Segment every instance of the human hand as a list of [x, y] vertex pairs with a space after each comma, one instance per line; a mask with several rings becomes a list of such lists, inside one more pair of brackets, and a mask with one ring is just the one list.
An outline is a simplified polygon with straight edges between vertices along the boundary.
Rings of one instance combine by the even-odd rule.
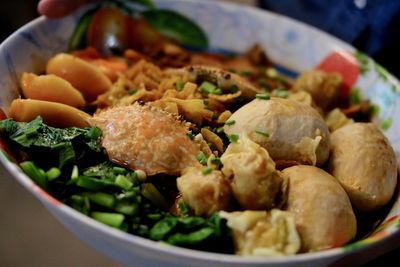
[[81, 6], [88, 2], [94, 1], [92, 0], [41, 0], [38, 4], [38, 12], [43, 15], [50, 18], [59, 18], [67, 15], [78, 9]]

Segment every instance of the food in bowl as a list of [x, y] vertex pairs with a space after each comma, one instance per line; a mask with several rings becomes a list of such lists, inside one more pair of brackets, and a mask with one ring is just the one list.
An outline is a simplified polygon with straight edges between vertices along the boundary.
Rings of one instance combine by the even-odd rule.
[[[260, 46], [253, 46], [246, 55], [231, 55], [189, 51], [163, 36], [155, 42], [135, 44], [130, 48], [125, 48], [122, 55], [104, 57], [110, 50], [89, 47], [55, 55], [48, 62], [45, 73], [25, 74], [21, 80], [24, 95], [13, 102], [9, 110], [10, 119], [1, 122], [2, 131], [23, 170], [42, 187], [65, 203], [97, 220], [116, 228], [154, 240], [191, 248], [220, 252], [262, 256], [288, 255], [340, 246], [352, 241], [356, 234], [355, 213], [350, 204], [352, 198], [343, 190], [344, 186], [330, 176], [325, 164], [329, 161], [330, 135], [368, 115], [360, 106], [350, 104], [349, 99], [341, 90], [341, 76], [313, 69], [293, 81], [278, 73]], [[313, 246], [312, 236], [301, 231], [300, 218], [307, 220], [306, 226], [312, 229], [326, 229], [318, 216], [290, 208], [298, 201], [317, 202], [319, 211], [324, 212], [337, 207], [348, 223], [343, 229], [335, 228], [322, 240], [327, 243]], [[315, 201], [310, 194], [304, 195], [300, 187], [298, 194], [294, 189], [295, 180], [300, 174], [312, 182], [306, 187], [322, 191], [315, 181], [323, 183], [324, 193], [336, 200]], [[54, 84], [63, 90], [64, 97], [54, 96]], [[316, 88], [327, 91], [328, 99], [318, 94]], [[393, 153], [387, 152], [387, 161], [395, 162]], [[389, 183], [389, 195], [393, 194], [395, 184]], [[150, 26], [140, 20], [141, 28]], [[384, 196], [384, 206], [391, 199]], [[384, 140], [383, 134], [378, 132], [379, 138]]]

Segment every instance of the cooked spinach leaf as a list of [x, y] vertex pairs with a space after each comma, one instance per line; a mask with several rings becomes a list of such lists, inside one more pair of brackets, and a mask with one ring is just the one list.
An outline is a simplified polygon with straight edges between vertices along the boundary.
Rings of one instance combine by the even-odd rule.
[[58, 159], [58, 166], [61, 168], [69, 164], [76, 162], [76, 160], [84, 156], [89, 151], [97, 153], [101, 152], [99, 129], [95, 127], [89, 128], [78, 128], [74, 127], [62, 129], [51, 127], [43, 123], [42, 117], [38, 117], [30, 122], [17, 122], [11, 119], [8, 119], [0, 121], [0, 132], [16, 144], [23, 150], [28, 153], [40, 150], [42, 157], [46, 155], [56, 155]]

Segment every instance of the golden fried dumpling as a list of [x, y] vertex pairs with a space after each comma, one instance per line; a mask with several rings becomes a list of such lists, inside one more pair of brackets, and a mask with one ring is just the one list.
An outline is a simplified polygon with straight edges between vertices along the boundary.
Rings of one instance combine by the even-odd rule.
[[183, 175], [177, 178], [177, 186], [182, 196], [184, 201], [194, 212], [198, 216], [209, 216], [215, 212], [221, 210], [228, 210], [231, 204], [232, 195], [229, 183], [225, 178], [220, 171], [214, 170], [209, 173], [203, 171], [204, 169], [197, 167], [192, 167], [185, 170]]
[[319, 70], [310, 70], [302, 73], [296, 80], [291, 90], [298, 91], [305, 91], [311, 94], [312, 97], [317, 106], [325, 110], [331, 107], [337, 100], [339, 96], [340, 91], [340, 87], [342, 83], [342, 78], [340, 74], [336, 73], [327, 73], [323, 71]]
[[276, 207], [280, 207], [284, 199], [285, 183], [279, 172], [275, 168], [275, 164], [265, 149], [256, 143], [244, 136], [236, 142], [231, 143], [221, 157], [221, 161], [223, 164], [222, 173], [231, 180], [232, 191], [235, 197], [238, 202], [243, 209], [262, 210], [267, 210]]
[[282, 170], [283, 175], [288, 179], [288, 198], [284, 209], [293, 213], [295, 217], [296, 224], [302, 243], [302, 251], [304, 252], [321, 250], [341, 246], [353, 239], [356, 233], [356, 218], [351, 205], [349, 198], [344, 190], [340, 185], [335, 178], [323, 170], [313, 166], [299, 165]]
[[329, 163], [329, 171], [341, 184], [348, 194], [352, 203], [356, 210], [363, 212], [371, 212], [380, 208], [389, 202], [393, 195], [397, 181], [397, 166], [395, 153], [388, 140], [374, 123], [355, 123], [344, 126], [331, 134], [332, 148], [331, 157]]
[[234, 123], [229, 125], [224, 125], [224, 130], [227, 135], [237, 134], [240, 135], [247, 134], [250, 139], [264, 147], [276, 163], [288, 161], [293, 161], [300, 164], [321, 166], [328, 159], [329, 153], [329, 130], [323, 119], [315, 109], [308, 105], [292, 100], [274, 97], [268, 100], [264, 100], [256, 99], [240, 108], [230, 117], [229, 121], [234, 121]]
[[232, 230], [235, 248], [235, 253], [239, 255], [256, 256], [280, 256], [296, 254], [299, 250], [301, 245], [299, 236], [297, 232], [293, 214], [276, 209], [274, 209], [268, 212], [264, 211], [251, 211], [247, 210], [242, 212], [237, 211], [232, 213], [224, 212], [219, 213], [221, 217], [227, 219], [227, 224]]

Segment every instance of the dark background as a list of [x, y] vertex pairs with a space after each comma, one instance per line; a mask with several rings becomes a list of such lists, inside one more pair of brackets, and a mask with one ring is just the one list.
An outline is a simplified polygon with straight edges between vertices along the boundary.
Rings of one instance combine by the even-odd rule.
[[[94, 266], [105, 267], [118, 265], [82, 243], [49, 214], [35, 198], [13, 179], [7, 175], [1, 166], [0, 171], [0, 266], [9, 267], [17, 267], [28, 266], [32, 267], [51, 266], [65, 267], [70, 266], [78, 267], [83, 266]], [[15, 30], [38, 16], [36, 9], [37, 0], [12, 0], [10, 1], [1, 1], [0, 8], [0, 43]], [[395, 266], [397, 261], [396, 257], [400, 250], [395, 250], [369, 263], [364, 267], [383, 266]], [[247, 0], [238, 0], [234, 2], [243, 2], [250, 5], [255, 1]]]

